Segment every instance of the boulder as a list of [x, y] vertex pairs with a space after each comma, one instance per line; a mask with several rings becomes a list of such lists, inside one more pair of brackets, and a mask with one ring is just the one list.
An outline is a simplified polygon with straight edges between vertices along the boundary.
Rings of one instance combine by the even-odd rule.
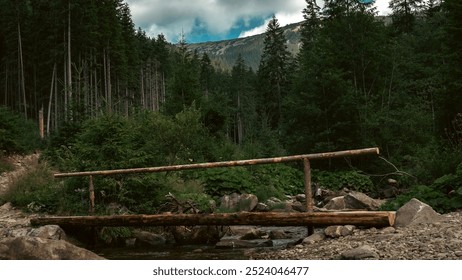
[[13, 209], [13, 206], [11, 202], [8, 202], [4, 204], [0, 207], [1, 212], [2, 211], [9, 211]]
[[147, 245], [150, 246], [156, 246], [163, 245], [166, 243], [166, 239], [161, 235], [145, 231], [133, 231], [133, 236], [136, 240], [134, 244], [134, 245], [139, 246]]
[[27, 228], [29, 227], [14, 229], [10, 230], [7, 235], [9, 237], [25, 237], [23, 236], [39, 237], [44, 239], [61, 240], [65, 240], [67, 239], [66, 234], [62, 228], [61, 228], [57, 225], [48, 225], [37, 228]]
[[7, 260], [100, 260], [105, 259], [100, 256], [88, 250], [76, 246], [63, 240], [58, 240], [46, 239], [38, 237], [22, 236], [24, 237], [10, 237], [0, 240], [0, 259]]
[[263, 203], [259, 202], [255, 208], [254, 211], [261, 212], [268, 212], [270, 210], [268, 206], [269, 205], [267, 205]]
[[261, 238], [265, 233], [260, 230], [256, 228], [251, 228], [249, 231], [242, 235], [239, 239], [242, 240], [248, 240], [261, 239]]
[[279, 199], [274, 197], [270, 197], [265, 203], [270, 209], [280, 208], [284, 208], [285, 203]]
[[341, 253], [341, 259], [350, 260], [354, 260], [373, 259], [378, 259], [379, 255], [377, 253], [375, 249], [368, 245], [364, 245]]
[[242, 211], [249, 212], [254, 210], [258, 203], [258, 199], [256, 195], [252, 194], [242, 194], [239, 199], [238, 206], [238, 211]]
[[252, 194], [240, 194], [234, 193], [230, 195], [224, 195], [220, 200], [220, 209], [225, 212], [236, 212], [244, 211], [248, 212], [253, 211], [256, 207], [258, 203], [258, 197]]
[[291, 206], [292, 210], [299, 212], [304, 212], [306, 211], [306, 207], [305, 203], [301, 203], [300, 201], [295, 201], [291, 203]]
[[282, 230], [271, 230], [269, 234], [269, 238], [274, 240], [279, 239], [287, 239], [290, 237]]
[[322, 241], [326, 238], [326, 235], [323, 233], [315, 233], [303, 239], [302, 244], [311, 244]]
[[214, 244], [217, 242], [226, 234], [227, 228], [220, 227], [216, 226], [195, 226], [191, 227], [181, 226], [171, 227], [171, 232], [173, 236], [176, 243], [181, 245], [196, 244]]
[[240, 195], [236, 193], [234, 193], [230, 195], [224, 195], [224, 196], [220, 198], [220, 208], [222, 211], [229, 212], [233, 212], [237, 210], [239, 201], [240, 199]]
[[335, 197], [330, 200], [324, 207], [325, 209], [332, 210], [342, 210], [346, 208], [345, 205], [344, 195], [339, 197]]
[[422, 202], [414, 198], [397, 210], [396, 214], [395, 223], [395, 227], [404, 227], [417, 224], [427, 224], [436, 222], [441, 221], [442, 217], [441, 215], [432, 209], [432, 207]]
[[350, 191], [347, 195], [344, 196], [345, 206], [346, 209], [364, 209], [372, 211], [376, 211], [378, 210], [382, 203], [370, 197], [363, 193], [354, 191]]
[[352, 225], [346, 225], [344, 226], [331, 226], [327, 227], [324, 231], [324, 234], [329, 237], [336, 238], [343, 236], [347, 236], [353, 234], [353, 232], [356, 227]]

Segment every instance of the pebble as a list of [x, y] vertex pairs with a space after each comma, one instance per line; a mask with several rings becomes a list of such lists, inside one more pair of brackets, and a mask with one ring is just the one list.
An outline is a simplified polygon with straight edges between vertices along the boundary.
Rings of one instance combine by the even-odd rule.
[[252, 259], [295, 259], [328, 260], [337, 259], [342, 253], [347, 252], [355, 248], [366, 245], [373, 247], [376, 254], [371, 258], [395, 260], [452, 260], [450, 259], [459, 260], [462, 258], [462, 240], [453, 237], [458, 236], [462, 236], [462, 212], [458, 211], [443, 216], [451, 215], [453, 219], [446, 219], [443, 221], [439, 222], [437, 226], [421, 224], [403, 228], [396, 229], [392, 228], [376, 229], [361, 229], [354, 234], [340, 238], [329, 238], [312, 243], [305, 243], [303, 248], [295, 248], [287, 249], [282, 255], [280, 251], [273, 251], [262, 254], [256, 253], [252, 255]]

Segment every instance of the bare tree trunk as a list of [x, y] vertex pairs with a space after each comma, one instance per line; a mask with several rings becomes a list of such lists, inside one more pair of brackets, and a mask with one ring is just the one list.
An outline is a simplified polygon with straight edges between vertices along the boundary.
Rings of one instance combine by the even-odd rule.
[[51, 84], [50, 89], [50, 93], [48, 105], [47, 122], [47, 136], [51, 135], [50, 134], [50, 129], [51, 115], [51, 111], [53, 95], [54, 90], [53, 92], [55, 82], [56, 68], [56, 63], [55, 61], [53, 68]]
[[[71, 9], [70, 0], [68, 2], [68, 22], [67, 43], [67, 88], [68, 100], [69, 106], [70, 104], [72, 108], [72, 71], [71, 50]], [[71, 109], [69, 113], [71, 119], [71, 121], [73, 117], [73, 113]]]
[[242, 144], [243, 138], [243, 126], [241, 112], [240, 91], [239, 93], [238, 91], [237, 102], [238, 109], [237, 116], [237, 137], [237, 141], [239, 145]]
[[18, 47], [19, 65], [19, 69], [20, 73], [19, 78], [19, 84], [20, 92], [22, 95], [24, 110], [24, 115], [27, 120], [27, 104], [25, 88], [24, 64], [23, 59], [22, 42], [21, 31], [20, 27], [19, 18], [18, 19]]
[[112, 113], [112, 93], [111, 74], [111, 69], [110, 56], [108, 51], [106, 60], [107, 62], [107, 89], [108, 97], [107, 101], [108, 107], [108, 113]]
[[4, 105], [7, 106], [8, 106], [8, 63], [5, 63], [5, 81], [4, 98]]
[[141, 106], [144, 110], [145, 109], [145, 105], [144, 88], [144, 73], [143, 68], [142, 66], [140, 72], [141, 76], [140, 74], [141, 80]]

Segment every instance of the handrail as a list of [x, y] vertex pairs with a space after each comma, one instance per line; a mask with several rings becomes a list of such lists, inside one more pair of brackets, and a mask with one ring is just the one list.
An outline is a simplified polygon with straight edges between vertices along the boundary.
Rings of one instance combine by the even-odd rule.
[[221, 167], [244, 166], [263, 164], [280, 163], [307, 159], [310, 160], [314, 160], [326, 158], [336, 158], [340, 157], [361, 155], [368, 154], [379, 154], [379, 148], [367, 148], [365, 149], [350, 150], [333, 152], [309, 154], [278, 157], [244, 160], [228, 161], [192, 164], [178, 165], [141, 168], [121, 169], [111, 170], [89, 171], [80, 172], [58, 173], [54, 174], [55, 178], [85, 176], [106, 175], [128, 174], [139, 173], [147, 173], [160, 172], [175, 171], [195, 169], [216, 168]]

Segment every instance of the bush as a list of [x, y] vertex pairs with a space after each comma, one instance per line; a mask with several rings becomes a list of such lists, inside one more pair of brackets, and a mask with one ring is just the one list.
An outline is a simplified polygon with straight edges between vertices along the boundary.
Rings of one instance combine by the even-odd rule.
[[0, 154], [0, 176], [3, 172], [12, 171], [14, 168], [14, 166], [5, 158]]
[[14, 113], [4, 107], [0, 106], [0, 155], [3, 153], [9, 154], [16, 153], [25, 153], [30, 152], [36, 149], [41, 145], [37, 127], [33, 122], [25, 119], [21, 116]]
[[[51, 161], [58, 166], [61, 171], [83, 171], [117, 169], [178, 164], [200, 161], [204, 158], [207, 141], [207, 135], [200, 121], [200, 113], [193, 108], [182, 111], [173, 118], [151, 112], [143, 112], [132, 118], [128, 118], [117, 115], [107, 115], [84, 122], [78, 129], [71, 129], [77, 133], [72, 137], [58, 137], [61, 141], [61, 146], [55, 148], [50, 146], [46, 154]], [[117, 203], [129, 208], [130, 211], [140, 213], [152, 213], [162, 203], [175, 180], [182, 180], [176, 172], [174, 176], [167, 174], [141, 174], [128, 176], [122, 175], [107, 177], [95, 176], [94, 180], [97, 211], [104, 212], [104, 204]], [[72, 199], [75, 205], [88, 205], [87, 195], [82, 194], [87, 191], [89, 178], [73, 178], [65, 180], [65, 191]], [[75, 211], [85, 211], [83, 207], [75, 207]]]
[[370, 193], [375, 192], [375, 187], [373, 183], [369, 177], [365, 175], [359, 173], [355, 171], [345, 171], [329, 172], [325, 171], [313, 170], [312, 175], [312, 181], [322, 187], [334, 190], [340, 190], [345, 188], [366, 193]]
[[39, 165], [30, 167], [30, 171], [15, 180], [8, 192], [4, 195], [4, 199], [11, 202], [16, 206], [33, 211], [45, 212], [52, 213], [56, 212], [67, 204], [63, 200], [64, 198], [62, 188], [53, 178], [51, 170], [45, 164], [37, 164]]
[[423, 202], [428, 204], [438, 212], [443, 213], [462, 208], [462, 164], [460, 164], [457, 169], [455, 174], [451, 174], [445, 175], [435, 180], [430, 186], [422, 185], [413, 186], [409, 191], [404, 194], [400, 195], [393, 200], [386, 203], [383, 207], [384, 210], [396, 210], [413, 198], [419, 199]]
[[261, 201], [273, 196], [281, 198], [285, 195], [294, 195], [299, 193], [303, 193], [304, 187], [303, 173], [297, 169], [283, 164], [272, 164], [270, 165], [260, 165], [248, 167], [236, 167], [209, 169], [200, 171], [196, 171], [192, 177], [203, 182], [205, 192], [210, 195], [217, 197], [233, 193], [254, 193]]

